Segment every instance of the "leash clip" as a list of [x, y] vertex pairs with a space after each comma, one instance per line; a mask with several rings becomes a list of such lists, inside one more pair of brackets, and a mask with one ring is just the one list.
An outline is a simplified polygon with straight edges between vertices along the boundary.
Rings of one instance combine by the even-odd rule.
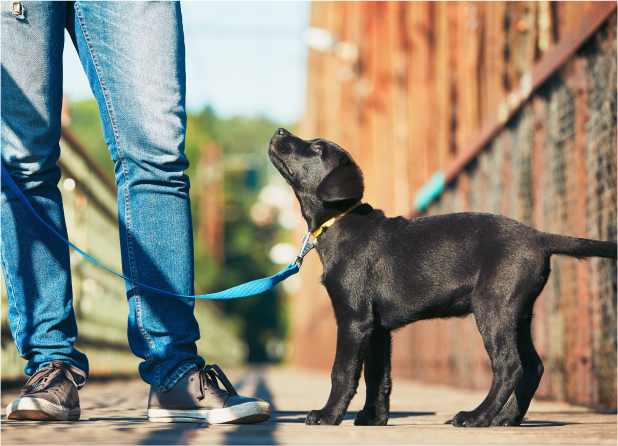
[[302, 238], [302, 243], [303, 243], [300, 251], [298, 255], [295, 259], [293, 263], [298, 264], [299, 268], [302, 264], [302, 262], [304, 257], [309, 251], [315, 247], [315, 244], [309, 242], [309, 240], [312, 234], [310, 231], [309, 233]]

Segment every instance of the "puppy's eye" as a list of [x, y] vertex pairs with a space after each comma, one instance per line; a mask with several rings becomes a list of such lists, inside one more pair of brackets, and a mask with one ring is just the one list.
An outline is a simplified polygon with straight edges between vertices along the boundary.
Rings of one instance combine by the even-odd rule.
[[322, 146], [317, 144], [315, 145], [313, 145], [312, 148], [315, 152], [320, 153], [322, 152]]

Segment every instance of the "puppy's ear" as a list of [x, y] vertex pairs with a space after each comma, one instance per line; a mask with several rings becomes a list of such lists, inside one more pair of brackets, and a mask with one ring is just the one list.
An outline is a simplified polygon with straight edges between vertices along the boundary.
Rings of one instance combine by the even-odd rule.
[[333, 169], [320, 183], [317, 188], [316, 193], [317, 198], [323, 202], [332, 202], [355, 199], [358, 200], [362, 199], [364, 191], [364, 184], [362, 172], [356, 163], [348, 158]]

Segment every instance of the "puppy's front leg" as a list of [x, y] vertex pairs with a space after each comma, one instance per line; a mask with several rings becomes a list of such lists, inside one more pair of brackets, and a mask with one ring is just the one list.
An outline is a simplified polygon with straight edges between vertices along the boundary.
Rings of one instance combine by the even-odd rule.
[[314, 410], [309, 413], [306, 420], [307, 425], [339, 425], [342, 421], [352, 398], [355, 394], [358, 386], [363, 362], [371, 332], [371, 325], [366, 322], [355, 322], [342, 321], [338, 320], [338, 330], [336, 356], [331, 375], [332, 386], [329, 398], [325, 406], [320, 410]]

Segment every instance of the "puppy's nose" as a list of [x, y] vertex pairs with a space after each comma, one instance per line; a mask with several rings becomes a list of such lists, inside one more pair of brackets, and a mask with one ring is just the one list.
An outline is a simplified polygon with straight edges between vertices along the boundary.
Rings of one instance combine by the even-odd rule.
[[275, 133], [274, 137], [275, 136], [284, 136], [289, 135], [289, 132], [285, 129], [283, 128], [279, 128]]

